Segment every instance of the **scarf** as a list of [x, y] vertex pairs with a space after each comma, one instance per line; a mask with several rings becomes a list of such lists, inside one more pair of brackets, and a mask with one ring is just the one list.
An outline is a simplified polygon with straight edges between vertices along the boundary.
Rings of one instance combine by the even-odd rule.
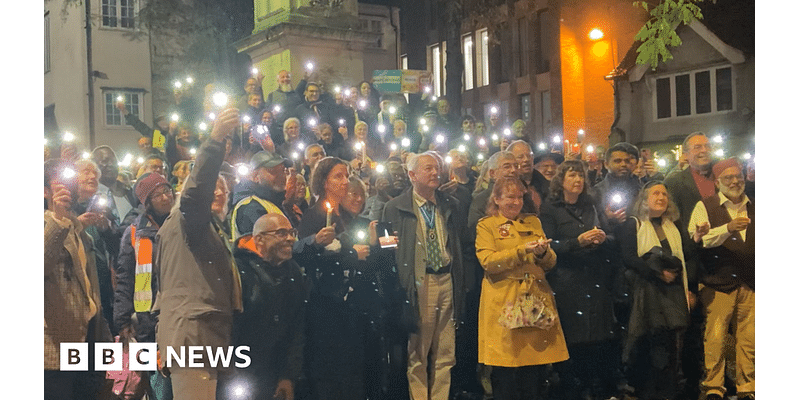
[[[680, 233], [674, 223], [670, 220], [666, 219], [662, 219], [662, 226], [667, 240], [674, 256], [681, 260], [682, 268], [682, 278], [685, 295], [687, 299], [687, 307], [689, 303], [688, 282], [685, 261], [682, 249], [682, 242]], [[660, 241], [653, 225], [649, 219], [642, 221], [636, 218], [637, 224], [637, 242], [638, 256], [642, 256], [656, 246], [661, 246]]]

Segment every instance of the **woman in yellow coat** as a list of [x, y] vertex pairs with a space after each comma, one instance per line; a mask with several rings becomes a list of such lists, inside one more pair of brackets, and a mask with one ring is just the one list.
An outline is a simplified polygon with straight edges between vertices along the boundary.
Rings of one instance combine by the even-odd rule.
[[[553, 268], [556, 262], [556, 255], [550, 247], [537, 216], [530, 214], [520, 214], [525, 188], [518, 178], [502, 178], [497, 180], [487, 206], [487, 216], [479, 221], [477, 227], [476, 248], [477, 256], [485, 271], [481, 291], [479, 315], [479, 362], [492, 367], [491, 379], [493, 395], [496, 400], [515, 399], [535, 399], [542, 377], [543, 365], [563, 361], [569, 358], [565, 340], [556, 312], [552, 291], [545, 279], [545, 271]], [[508, 328], [499, 323], [507, 304], [514, 304], [518, 297], [528, 293], [545, 295], [545, 303], [555, 316], [554, 324], [547, 329], [532, 327]]]

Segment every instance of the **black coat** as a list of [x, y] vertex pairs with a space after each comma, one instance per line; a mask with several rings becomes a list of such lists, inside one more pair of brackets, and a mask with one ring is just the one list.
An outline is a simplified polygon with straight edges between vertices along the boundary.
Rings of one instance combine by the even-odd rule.
[[581, 234], [600, 225], [591, 197], [582, 193], [576, 205], [576, 211], [571, 210], [563, 200], [548, 199], [543, 203], [540, 215], [543, 229], [547, 237], [553, 240], [551, 246], [557, 255], [557, 262], [555, 267], [547, 273], [547, 279], [554, 292], [559, 316], [568, 345], [589, 343], [613, 339], [617, 337], [619, 328], [614, 311], [615, 295], [619, 285], [617, 281], [622, 278], [622, 271], [619, 259], [619, 254], [614, 252], [614, 246], [610, 237], [603, 243], [597, 246], [581, 247], [577, 238]]
[[295, 261], [291, 260], [286, 261], [277, 266], [271, 265], [250, 249], [239, 247], [233, 251], [241, 279], [243, 307], [244, 311], [234, 316], [233, 335], [234, 346], [250, 346], [251, 368], [262, 374], [259, 378], [269, 381], [273, 384], [281, 379], [289, 379], [295, 381], [301, 376], [305, 338], [305, 302], [307, 298], [307, 285], [299, 267]]

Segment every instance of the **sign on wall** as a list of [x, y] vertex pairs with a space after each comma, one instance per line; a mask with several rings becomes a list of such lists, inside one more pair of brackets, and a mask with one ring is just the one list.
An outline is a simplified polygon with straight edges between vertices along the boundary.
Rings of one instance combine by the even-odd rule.
[[402, 70], [373, 70], [373, 84], [379, 91], [384, 92], [418, 93], [422, 91], [425, 86], [430, 86], [431, 80], [430, 72], [423, 70]]

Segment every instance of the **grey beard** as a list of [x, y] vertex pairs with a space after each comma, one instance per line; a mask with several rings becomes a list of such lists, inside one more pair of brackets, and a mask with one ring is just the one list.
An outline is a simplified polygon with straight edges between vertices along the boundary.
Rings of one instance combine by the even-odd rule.
[[291, 84], [279, 84], [279, 87], [281, 91], [286, 92], [291, 92], [293, 89]]

